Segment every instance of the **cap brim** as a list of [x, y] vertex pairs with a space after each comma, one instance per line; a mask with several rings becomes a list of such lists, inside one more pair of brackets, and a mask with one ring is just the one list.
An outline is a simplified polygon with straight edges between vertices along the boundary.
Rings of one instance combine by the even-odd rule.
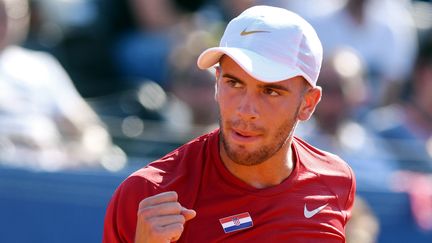
[[211, 67], [218, 63], [220, 59], [223, 55], [226, 55], [233, 59], [241, 68], [254, 78], [263, 82], [277, 82], [298, 76], [303, 76], [310, 83], [311, 83], [300, 70], [276, 62], [256, 53], [242, 48], [220, 47], [214, 47], [206, 50], [200, 55], [197, 61], [198, 68], [206, 69]]

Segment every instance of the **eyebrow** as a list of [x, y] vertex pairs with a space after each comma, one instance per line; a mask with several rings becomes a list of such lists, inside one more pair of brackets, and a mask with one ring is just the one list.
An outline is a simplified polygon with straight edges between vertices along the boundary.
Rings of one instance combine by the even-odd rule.
[[[272, 89], [285, 91], [288, 92], [290, 91], [289, 88], [288, 88], [284, 86], [279, 84], [269, 83], [265, 83], [263, 84], [259, 84], [258, 87], [263, 88], [268, 88]], [[221, 76], [225, 78], [229, 78], [241, 83], [245, 83], [243, 81], [236, 77], [232, 75], [228, 74], [225, 74]]]
[[222, 77], [232, 79], [239, 82], [244, 83], [243, 81], [242, 81], [238, 78], [232, 75], [228, 74], [223, 74]]
[[269, 83], [271, 84], [258, 85], [263, 88], [268, 88], [272, 89], [285, 91], [287, 92], [291, 91], [288, 88], [282, 85], [275, 84]]

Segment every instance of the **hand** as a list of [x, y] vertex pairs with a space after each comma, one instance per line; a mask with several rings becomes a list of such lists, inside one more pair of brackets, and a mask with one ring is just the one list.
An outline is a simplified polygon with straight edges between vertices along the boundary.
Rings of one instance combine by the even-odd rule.
[[195, 217], [197, 213], [193, 210], [184, 208], [178, 201], [178, 196], [175, 191], [161, 193], [144, 199], [139, 204], [137, 215], [137, 226], [135, 236], [135, 243], [164, 243], [178, 240], [183, 232], [185, 222]]

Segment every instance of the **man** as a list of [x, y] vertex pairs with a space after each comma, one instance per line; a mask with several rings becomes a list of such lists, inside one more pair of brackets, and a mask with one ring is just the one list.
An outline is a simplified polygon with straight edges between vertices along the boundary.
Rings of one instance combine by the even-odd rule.
[[132, 174], [117, 190], [108, 207], [105, 221], [104, 242], [168, 242], [172, 241], [189, 242], [273, 242], [345, 242], [344, 228], [350, 216], [355, 194], [355, 182], [353, 172], [339, 157], [312, 147], [293, 135], [297, 122], [309, 119], [321, 97], [321, 89], [316, 84], [322, 60], [322, 46], [313, 28], [298, 15], [283, 9], [265, 6], [257, 6], [248, 9], [228, 24], [219, 46], [203, 52], [198, 60], [198, 66], [203, 69], [219, 64], [216, 70], [216, 90], [215, 97], [220, 110], [220, 128], [196, 139]]

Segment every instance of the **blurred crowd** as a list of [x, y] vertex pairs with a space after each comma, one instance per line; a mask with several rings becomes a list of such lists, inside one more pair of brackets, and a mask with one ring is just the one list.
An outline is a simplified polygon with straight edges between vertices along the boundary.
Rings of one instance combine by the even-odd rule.
[[[323, 98], [312, 120], [299, 126], [297, 134], [314, 145], [338, 154], [350, 163], [356, 173], [359, 188], [396, 188], [407, 191], [416, 200], [418, 191], [393, 183], [401, 171], [422, 179], [417, 181], [427, 188], [432, 187], [432, 1], [408, 0], [235, 0], [123, 0], [0, 0], [0, 164], [10, 166], [54, 171], [63, 169], [86, 168], [101, 168], [113, 171], [160, 156], [191, 138], [216, 127], [218, 114], [214, 100], [214, 76], [212, 70], [204, 71], [196, 67], [197, 56], [208, 47], [216, 45], [227, 22], [248, 7], [259, 4], [267, 4], [287, 8], [305, 17], [316, 29], [324, 47], [324, 63], [318, 84], [323, 87]], [[432, 221], [424, 217], [419, 220], [423, 228], [432, 230]], [[432, 193], [429, 189], [423, 202], [432, 206]], [[369, 231], [377, 232], [377, 226]]]

